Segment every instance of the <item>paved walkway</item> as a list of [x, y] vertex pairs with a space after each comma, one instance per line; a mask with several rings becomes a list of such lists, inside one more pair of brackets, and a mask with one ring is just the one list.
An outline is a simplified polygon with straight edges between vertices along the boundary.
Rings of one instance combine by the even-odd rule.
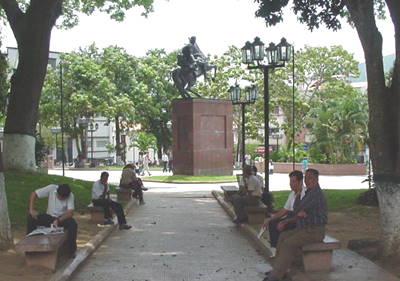
[[134, 226], [130, 231], [114, 231], [111, 235], [100, 247], [81, 267], [71, 280], [99, 281], [103, 280], [156, 281], [189, 281], [196, 280], [225, 281], [262, 280], [264, 271], [270, 268], [263, 257], [258, 254], [252, 245], [239, 230], [230, 221], [215, 199], [207, 192], [207, 197], [202, 195], [190, 193], [146, 193], [146, 205], [135, 207], [128, 216], [128, 222]]
[[[319, 180], [320, 184], [323, 189], [368, 189], [368, 182], [361, 183], [367, 176], [330, 176], [320, 175]], [[151, 188], [155, 187], [154, 192], [178, 192], [205, 191], [220, 190], [219, 185], [233, 185], [228, 183], [222, 184], [190, 184], [164, 183], [146, 182], [145, 185]], [[95, 181], [99, 179], [102, 170], [65, 170], [65, 176], [90, 181]], [[281, 174], [275, 173], [270, 176], [270, 191], [285, 190], [290, 190], [288, 174]], [[109, 182], [118, 185], [122, 171], [120, 170], [109, 170], [110, 177], [109, 178]], [[152, 176], [167, 175], [172, 175], [172, 173], [167, 173], [163, 174], [162, 171], [152, 171]], [[54, 170], [49, 170], [49, 174], [62, 175], [62, 170], [56, 169]], [[141, 178], [146, 180], [146, 176]]]

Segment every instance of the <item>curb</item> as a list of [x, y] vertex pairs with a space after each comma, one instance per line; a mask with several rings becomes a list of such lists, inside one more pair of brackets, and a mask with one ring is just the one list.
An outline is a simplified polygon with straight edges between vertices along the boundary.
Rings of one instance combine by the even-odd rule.
[[[263, 254], [267, 258], [269, 263], [271, 263], [270, 257], [272, 253], [270, 245], [266, 239], [258, 238], [258, 234], [257, 231], [247, 224], [239, 224], [238, 226], [246, 235], [246, 236], [250, 238], [252, 242], [254, 242], [256, 246]], [[221, 195], [219, 195], [217, 191], [212, 191], [211, 193], [221, 206], [232, 219], [235, 217], [234, 211], [231, 208], [225, 201]], [[292, 273], [290, 277], [291, 277], [293, 281], [311, 281], [306, 274], [298, 270], [297, 270]]]
[[[94, 236], [91, 240], [87, 242], [83, 248], [78, 250], [75, 258], [60, 268], [53, 276], [50, 280], [53, 281], [66, 281], [70, 279], [72, 275], [85, 260], [89, 257], [108, 236], [117, 228], [118, 224], [111, 227], [107, 227], [106, 229], [102, 230]], [[127, 215], [134, 205], [135, 200], [131, 200], [125, 207], [125, 212]]]

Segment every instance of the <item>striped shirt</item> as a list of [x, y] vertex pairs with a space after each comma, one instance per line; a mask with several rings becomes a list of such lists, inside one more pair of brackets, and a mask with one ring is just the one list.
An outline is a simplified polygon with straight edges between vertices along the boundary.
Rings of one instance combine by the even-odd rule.
[[327, 207], [326, 200], [322, 191], [320, 187], [318, 186], [311, 189], [307, 189], [304, 197], [300, 201], [295, 203], [294, 213], [298, 214], [297, 213], [301, 211], [305, 211], [306, 215], [305, 217], [299, 218], [296, 221], [296, 226], [299, 228], [303, 228], [312, 225], [323, 225], [327, 224]]

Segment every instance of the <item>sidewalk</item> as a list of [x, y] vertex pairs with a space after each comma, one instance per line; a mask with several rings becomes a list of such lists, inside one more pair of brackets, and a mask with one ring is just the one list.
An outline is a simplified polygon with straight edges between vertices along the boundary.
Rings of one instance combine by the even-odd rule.
[[[320, 184], [323, 189], [368, 189], [368, 182], [362, 183], [360, 182], [365, 179], [365, 176], [328, 176], [320, 175], [319, 180]], [[200, 189], [203, 191], [219, 190], [219, 185], [233, 185], [230, 183], [219, 183], [197, 184], [181, 184], [173, 183], [151, 182], [147, 182], [145, 177], [141, 177], [145, 182], [145, 186], [151, 188], [155, 187], [157, 188], [156, 192], [163, 192], [167, 190], [170, 192], [178, 192], [183, 191], [187, 192]], [[102, 170], [65, 170], [65, 176], [90, 181], [95, 181], [99, 179]], [[290, 190], [288, 183], [288, 174], [275, 174], [270, 175], [270, 191], [286, 190]], [[119, 182], [122, 171], [120, 170], [108, 170], [109, 175], [109, 182], [113, 184], [118, 184]], [[163, 174], [162, 171], [152, 171], [152, 175], [156, 176], [163, 175], [172, 175], [172, 173], [167, 173]], [[49, 170], [49, 174], [62, 175], [62, 171], [57, 169]]]
[[216, 201], [215, 201], [208, 192], [207, 196], [190, 193], [171, 193], [165, 194], [147, 193], [145, 199], [147, 205], [135, 207], [128, 217], [128, 223], [133, 225], [133, 229], [126, 231], [114, 231], [98, 249], [73, 276], [71, 280], [82, 281], [120, 280], [125, 281], [165, 281], [222, 281], [226, 280], [233, 281], [262, 280], [264, 271], [270, 268], [263, 258], [227, 217]]

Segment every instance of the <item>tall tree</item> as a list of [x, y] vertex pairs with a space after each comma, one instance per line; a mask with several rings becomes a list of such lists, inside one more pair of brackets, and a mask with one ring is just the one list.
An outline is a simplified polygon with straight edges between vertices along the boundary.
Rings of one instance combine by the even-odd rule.
[[0, 120], [4, 122], [8, 99], [9, 87], [9, 83], [8, 79], [9, 69], [7, 60], [5, 54], [0, 54]]
[[[80, 122], [99, 114], [108, 113], [111, 109], [110, 103], [112, 99], [115, 86], [107, 76], [107, 74], [93, 57], [93, 53], [97, 50], [93, 44], [76, 52], [62, 55], [61, 60], [63, 72], [63, 94], [64, 112], [63, 116], [64, 122], [64, 131], [76, 141], [78, 154], [86, 158], [87, 154], [87, 144], [86, 142], [87, 124]], [[60, 113], [60, 68], [48, 71], [40, 101], [39, 114], [39, 118], [41, 125], [48, 127], [61, 126], [60, 122], [61, 118]]]
[[176, 62], [176, 52], [167, 53], [164, 49], [154, 49], [148, 51], [145, 57], [140, 58], [139, 78], [147, 87], [146, 96], [138, 102], [135, 107], [137, 111], [137, 119], [142, 126], [142, 130], [155, 136], [157, 140], [157, 146], [158, 158], [161, 159], [161, 152], [170, 150], [172, 141], [172, 135], [168, 123], [171, 119], [171, 100], [179, 96], [176, 87], [171, 83], [170, 74]]
[[[10, 248], [13, 244], [12, 234], [11, 230], [11, 226], [9, 218], [7, 202], [5, 185], [5, 181], [3, 169], [3, 161], [0, 153], [0, 250]], [[8, 65], [6, 60], [5, 55], [1, 54], [0, 57], [0, 120], [4, 120], [5, 116], [5, 111], [7, 106], [9, 85], [7, 79], [8, 69]]]
[[152, 0], [26, 0], [0, 0], [0, 15], [6, 18], [14, 34], [18, 47], [19, 55], [18, 66], [11, 80], [11, 96], [6, 119], [4, 134], [4, 163], [6, 169], [28, 170], [33, 171], [35, 167], [35, 131], [38, 115], [38, 109], [41, 92], [44, 81], [48, 59], [51, 32], [58, 18], [62, 15], [62, 26], [71, 27], [77, 24], [79, 12], [91, 15], [97, 10], [108, 13], [114, 20], [123, 20], [125, 11], [135, 6], [141, 6], [145, 8], [144, 15], [152, 10]]
[[143, 103], [147, 90], [147, 86], [142, 82], [138, 73], [139, 71], [139, 60], [136, 58], [127, 54], [124, 49], [116, 46], [109, 46], [97, 55], [100, 66], [103, 71], [105, 71], [107, 77], [114, 85], [114, 91], [111, 93], [112, 97], [109, 101], [107, 108], [103, 108], [103, 112], [100, 112], [101, 115], [107, 117], [115, 122], [115, 127], [116, 155], [125, 163], [126, 143], [121, 143], [121, 133], [125, 131], [135, 123], [135, 107], [139, 107], [138, 105]]
[[[301, 23], [305, 23], [311, 30], [325, 24], [330, 29], [336, 30], [341, 28], [340, 18], [346, 17], [356, 28], [365, 56], [368, 84], [369, 122], [370, 148], [374, 174], [374, 180], [378, 195], [380, 206], [383, 248], [384, 256], [395, 255], [400, 256], [400, 237], [398, 233], [400, 226], [400, 217], [396, 214], [400, 212], [399, 200], [400, 202], [400, 113], [399, 109], [400, 103], [400, 1], [396, 0], [317, 0], [313, 1], [303, 0], [292, 1], [293, 9]], [[395, 45], [395, 59], [392, 77], [390, 85], [386, 85], [383, 65], [382, 50], [382, 37], [375, 20], [384, 14], [385, 6], [387, 8], [394, 27]], [[283, 20], [282, 9], [289, 4], [289, 1], [269, 0], [256, 0], [260, 5], [256, 15], [265, 18], [267, 25], [275, 25]]]

